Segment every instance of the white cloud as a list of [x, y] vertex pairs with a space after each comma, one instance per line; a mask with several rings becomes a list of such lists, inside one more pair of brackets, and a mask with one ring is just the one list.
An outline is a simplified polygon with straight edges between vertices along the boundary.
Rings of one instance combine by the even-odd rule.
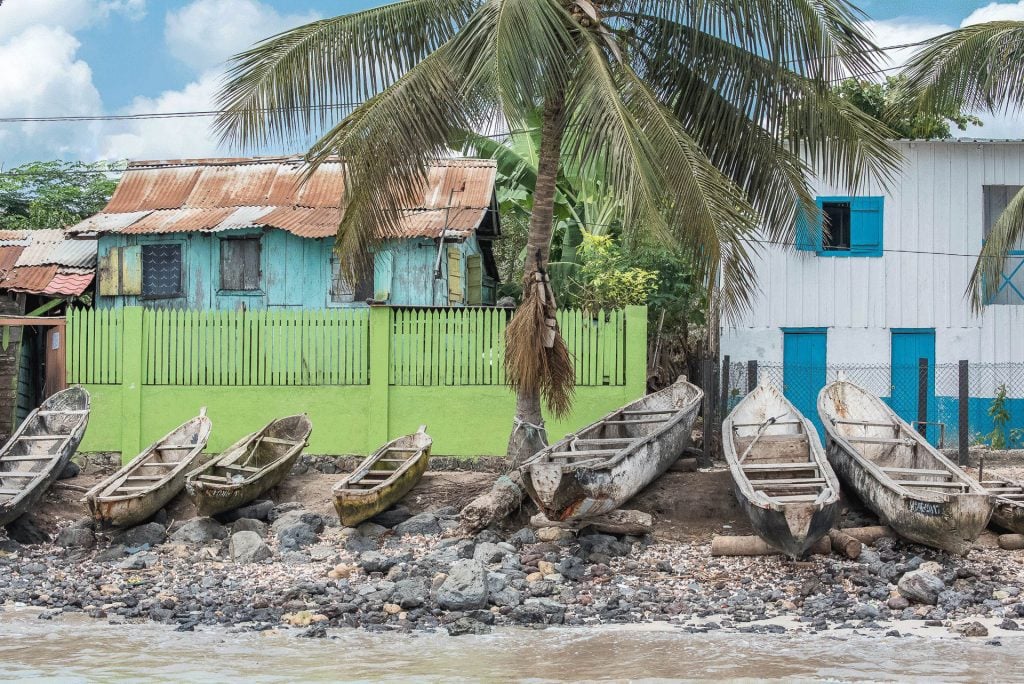
[[[218, 154], [218, 145], [211, 128], [213, 119], [209, 117], [196, 117], [131, 121], [107, 126], [118, 130], [105, 135], [100, 145], [100, 157], [110, 159], [151, 159], [213, 156]], [[153, 98], [138, 97], [122, 114], [200, 111], [209, 111], [215, 108], [213, 104], [220, 78], [219, 72], [209, 71], [204, 73], [195, 81], [178, 90], [168, 90]]]
[[266, 38], [290, 28], [316, 20], [320, 16], [314, 12], [282, 15], [275, 9], [256, 0], [196, 0], [180, 10], [168, 13], [166, 19], [165, 38], [172, 55], [184, 63], [199, 71], [221, 64], [231, 56]]
[[[48, 27], [35, 25], [4, 41], [0, 40], [0, 88], [0, 115], [23, 117], [74, 114], [96, 114], [102, 111], [101, 97], [92, 81], [92, 72], [88, 64], [76, 57], [79, 41], [62, 27]], [[89, 154], [97, 127], [80, 124], [34, 124], [0, 126], [0, 148], [5, 162]]]
[[[866, 22], [866, 27], [875, 43], [881, 47], [915, 44], [940, 34], [953, 30], [954, 27], [942, 24], [913, 22], [903, 19], [873, 20]], [[888, 61], [881, 66], [885, 68], [903, 66], [915, 52], [916, 48], [911, 47], [895, 50], [886, 50]]]
[[1013, 3], [1003, 3], [993, 2], [970, 13], [962, 22], [960, 26], [966, 26], [974, 24], [1000, 20], [1024, 20], [1024, 1]]
[[7, 38], [17, 35], [29, 27], [39, 25], [63, 28], [71, 34], [105, 19], [114, 13], [123, 13], [136, 20], [145, 14], [146, 0], [109, 0], [97, 2], [88, 0], [6, 0], [0, 7], [0, 42]]

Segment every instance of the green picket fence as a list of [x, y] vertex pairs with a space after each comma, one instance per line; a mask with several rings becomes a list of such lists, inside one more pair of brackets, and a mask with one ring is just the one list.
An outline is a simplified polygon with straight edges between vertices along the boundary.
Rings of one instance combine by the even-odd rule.
[[368, 311], [364, 309], [338, 309], [334, 310], [228, 311], [146, 310], [143, 316], [143, 382], [148, 385], [271, 386], [304, 385], [359, 385], [368, 383]]
[[110, 309], [70, 309], [66, 318], [66, 367], [68, 384], [119, 384], [121, 380], [122, 362], [122, 339], [123, 311]]
[[[451, 309], [394, 309], [389, 380], [391, 385], [504, 385], [504, 336], [510, 310], [490, 308], [455, 308]], [[562, 310], [557, 313], [558, 324], [575, 365], [577, 386], [625, 385], [626, 379], [625, 313], [619, 310], [589, 314], [579, 310]]]

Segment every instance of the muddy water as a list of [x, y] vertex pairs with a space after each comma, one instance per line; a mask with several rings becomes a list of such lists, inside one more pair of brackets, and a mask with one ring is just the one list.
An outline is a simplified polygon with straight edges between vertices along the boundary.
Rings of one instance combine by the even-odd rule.
[[113, 625], [68, 617], [44, 622], [31, 613], [13, 614], [0, 614], [0, 680], [43, 678], [49, 681], [101, 681], [126, 680], [215, 682], [244, 680], [250, 682], [368, 680], [446, 682], [470, 681], [645, 680], [670, 679], [772, 679], [1000, 681], [1023, 676], [1017, 656], [1024, 637], [1004, 638], [1002, 647], [959, 639], [865, 636], [843, 631], [827, 635], [756, 635], [716, 633], [696, 635], [674, 630], [614, 629], [507, 630], [484, 636], [450, 637], [435, 635], [413, 637], [345, 630], [332, 639], [309, 640], [276, 633], [235, 635], [219, 631], [180, 633], [155, 625]]

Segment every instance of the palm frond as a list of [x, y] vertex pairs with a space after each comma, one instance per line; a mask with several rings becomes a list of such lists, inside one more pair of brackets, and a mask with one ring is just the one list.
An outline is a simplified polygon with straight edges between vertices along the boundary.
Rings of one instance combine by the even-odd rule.
[[368, 10], [313, 22], [271, 37], [233, 58], [216, 104], [222, 111], [214, 124], [223, 141], [245, 146], [290, 140], [305, 134], [318, 134], [358, 104], [383, 90], [449, 40], [470, 17], [479, 0], [404, 0]]
[[1019, 249], [1024, 237], [1024, 188], [1013, 197], [997, 220], [986, 238], [971, 277], [968, 292], [972, 307], [975, 312], [980, 313], [986, 303], [991, 302], [1003, 284], [1003, 274], [1007, 256], [1010, 250]]
[[932, 111], [998, 111], [1003, 108], [1019, 111], [1024, 103], [1024, 21], [995, 21], [965, 27], [934, 38], [912, 58], [904, 71], [909, 91], [915, 94], [920, 105]]

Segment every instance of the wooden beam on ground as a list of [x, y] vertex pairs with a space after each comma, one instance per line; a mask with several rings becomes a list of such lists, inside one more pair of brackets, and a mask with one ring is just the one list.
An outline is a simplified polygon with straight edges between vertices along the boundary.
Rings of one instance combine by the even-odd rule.
[[552, 521], [546, 518], [543, 513], [539, 513], [530, 518], [530, 523], [533, 528], [556, 527], [567, 529], [580, 529], [586, 527], [593, 527], [603, 533], [621, 535], [634, 535], [638, 536], [650, 533], [653, 528], [653, 518], [650, 514], [634, 510], [624, 510], [618, 509], [603, 515], [583, 520], [567, 522], [561, 521]]
[[842, 532], [865, 544], [872, 544], [880, 538], [885, 537], [893, 537], [897, 536], [888, 526], [867, 526], [865, 527], [841, 528]]
[[[782, 551], [770, 545], [758, 536], [731, 536], [717, 535], [712, 539], [711, 556], [746, 556], [785, 555]], [[819, 555], [828, 555], [831, 551], [831, 545], [827, 535], [818, 540], [809, 551], [810, 554]]]
[[841, 530], [833, 528], [828, 535], [831, 545], [832, 550], [845, 556], [850, 559], [856, 559], [860, 556], [863, 546], [862, 542], [852, 536]]

